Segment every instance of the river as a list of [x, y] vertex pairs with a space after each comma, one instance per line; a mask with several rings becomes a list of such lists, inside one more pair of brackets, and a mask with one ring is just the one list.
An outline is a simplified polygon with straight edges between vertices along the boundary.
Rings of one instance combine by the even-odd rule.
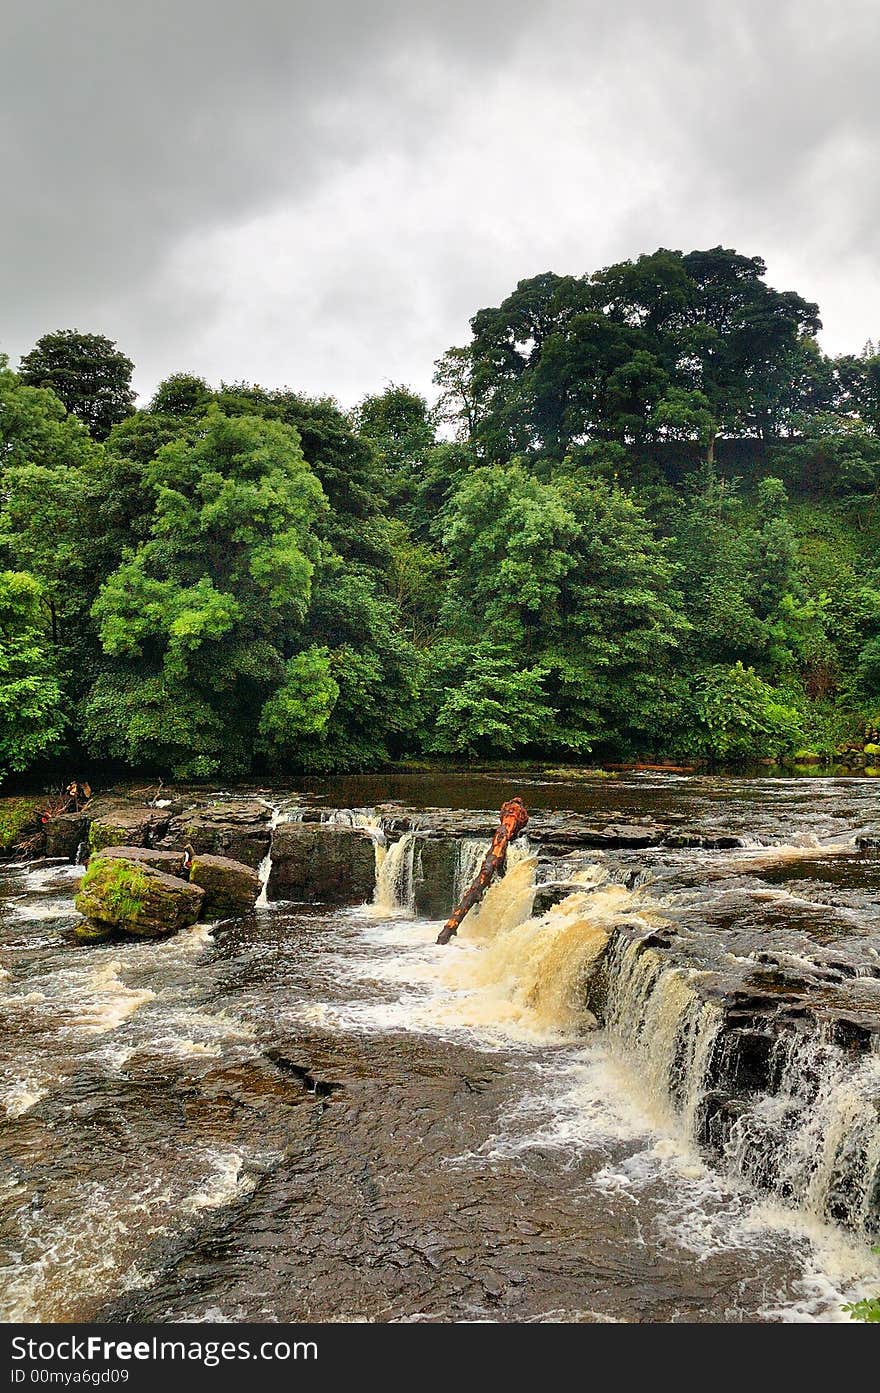
[[[164, 941], [76, 945], [72, 895], [82, 868], [62, 863], [0, 867], [0, 996], [4, 1013], [0, 1243], [5, 1320], [154, 1320], [845, 1321], [844, 1302], [880, 1292], [873, 1205], [880, 1187], [880, 1058], [876, 1037], [856, 1056], [827, 1041], [787, 1060], [784, 1084], [731, 1124], [720, 1153], [701, 1144], [699, 1125], [719, 1021], [712, 1000], [682, 994], [709, 977], [733, 994], [764, 955], [779, 972], [819, 973], [857, 1024], [880, 1010], [880, 852], [856, 848], [853, 836], [877, 825], [877, 784], [868, 778], [734, 779], [645, 774], [602, 779], [400, 776], [313, 780], [277, 792], [278, 802], [366, 810], [395, 799], [413, 809], [493, 809], [515, 790], [535, 809], [655, 819], [691, 829], [724, 828], [741, 841], [737, 848], [659, 847], [582, 851], [565, 863], [568, 898], [530, 919], [535, 880], [562, 873], [517, 845], [505, 875], [447, 950], [434, 945], [439, 923], [413, 917], [405, 840], [378, 849], [376, 901], [343, 910], [269, 902], [244, 919], [192, 928]], [[646, 932], [674, 929], [678, 966], [651, 978], [622, 952], [600, 1029], [585, 1005], [584, 985], [612, 924], [625, 923]], [[463, 847], [461, 877], [478, 861], [483, 844], [473, 839]], [[824, 1077], [801, 1099], [798, 1077], [814, 1066]], [[785, 1153], [768, 1182], [762, 1147]]]

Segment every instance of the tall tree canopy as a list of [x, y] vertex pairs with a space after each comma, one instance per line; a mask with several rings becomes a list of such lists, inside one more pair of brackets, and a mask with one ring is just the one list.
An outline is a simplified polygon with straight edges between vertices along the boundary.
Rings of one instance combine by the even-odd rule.
[[19, 371], [22, 379], [27, 385], [51, 389], [69, 412], [81, 419], [95, 440], [105, 440], [113, 425], [133, 412], [135, 396], [131, 384], [133, 364], [106, 336], [70, 330], [59, 330], [42, 336], [31, 351], [22, 358]]
[[721, 431], [749, 430], [762, 437], [773, 437], [780, 429], [794, 363], [799, 361], [800, 344], [819, 329], [818, 308], [793, 292], [777, 292], [766, 285], [764, 262], [718, 247], [705, 252], [660, 251], [580, 278], [549, 273], [523, 281], [498, 308], [481, 310], [474, 318], [466, 380], [459, 382], [461, 410], [470, 414], [473, 432], [488, 459], [501, 460], [522, 452], [543, 452], [560, 459], [572, 445], [600, 438], [641, 445], [680, 423], [690, 393], [695, 436], [714, 438], [708, 422]]

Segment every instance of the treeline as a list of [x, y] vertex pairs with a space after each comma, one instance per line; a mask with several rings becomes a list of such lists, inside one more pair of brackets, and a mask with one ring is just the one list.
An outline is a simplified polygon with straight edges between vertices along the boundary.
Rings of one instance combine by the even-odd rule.
[[168, 377], [145, 408], [134, 410], [131, 363], [106, 337], [69, 331], [46, 334], [15, 370], [0, 368], [0, 772], [41, 776], [98, 764], [184, 778], [372, 768], [392, 759], [437, 755], [623, 759], [702, 756], [721, 763], [876, 739], [880, 722], [880, 577], [877, 506], [880, 477], [880, 352], [829, 359], [817, 345], [818, 307], [767, 285], [763, 262], [719, 248], [687, 254], [665, 250], [582, 277], [536, 276], [472, 320], [472, 340], [437, 363], [438, 406], [397, 385], [344, 413], [334, 400], [236, 382], [215, 388], [185, 372]]

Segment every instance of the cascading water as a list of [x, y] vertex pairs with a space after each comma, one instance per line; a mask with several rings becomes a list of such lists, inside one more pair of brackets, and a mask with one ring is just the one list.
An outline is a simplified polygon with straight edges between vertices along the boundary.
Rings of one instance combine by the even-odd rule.
[[478, 874], [482, 862], [489, 850], [490, 842], [482, 839], [464, 838], [457, 843], [456, 854], [455, 875], [452, 900], [457, 905]]
[[373, 840], [378, 844], [385, 844], [384, 824], [380, 815], [371, 810], [336, 809], [329, 813], [323, 814], [321, 820], [333, 825], [345, 826], [362, 830]]
[[586, 891], [572, 894], [539, 918], [530, 917], [535, 891], [535, 857], [524, 857], [490, 888], [483, 902], [465, 918], [461, 931], [462, 942], [480, 949], [479, 953], [457, 956], [445, 974], [446, 981], [469, 994], [460, 1000], [460, 1015], [484, 1026], [493, 1020], [540, 1039], [547, 1034], [574, 1036], [597, 1025], [587, 1003], [589, 978], [608, 941], [610, 926], [628, 892], [616, 886], [600, 895]]
[[322, 816], [322, 821], [361, 830], [374, 843], [376, 874], [373, 907], [377, 915], [412, 910], [414, 898], [414, 862], [416, 846], [416, 833], [406, 831], [397, 841], [389, 843], [383, 818], [371, 809], [337, 809]]
[[416, 838], [415, 832], [405, 832], [398, 841], [388, 846], [376, 843], [377, 870], [374, 897], [374, 906], [377, 913], [391, 913], [401, 910], [412, 910], [414, 895], [414, 861]]
[[732, 1167], [816, 1217], [841, 1222], [867, 1236], [880, 1230], [880, 1054], [875, 1047], [858, 1062], [831, 1040], [827, 1027], [810, 1036], [793, 1032], [776, 1042], [774, 1068], [779, 1080], [775, 1091], [759, 1095], [753, 1106], [734, 1122], [726, 1139], [725, 1155]]
[[270, 840], [269, 847], [258, 868], [261, 889], [255, 905], [256, 909], [264, 909], [269, 908], [268, 889], [272, 868], [272, 835], [277, 827], [283, 823], [298, 821], [301, 815], [301, 810], [297, 805], [283, 810], [277, 806], [273, 806], [272, 815], [269, 826], [270, 830]]
[[[644, 940], [646, 930], [666, 922], [647, 892], [608, 881], [604, 866], [587, 866], [570, 878], [584, 885], [540, 917], [531, 918], [536, 862], [519, 850], [516, 861], [462, 924], [461, 943], [478, 951], [456, 956], [442, 971], [442, 979], [457, 993], [453, 1005], [443, 1007], [444, 1018], [473, 1026], [573, 1036], [596, 1027], [598, 1011], [611, 1047], [618, 1052], [648, 1113], [664, 1125], [676, 1127], [694, 1147], [707, 1140], [706, 1102], [720, 1080], [718, 1060], [729, 1043], [721, 1001], [699, 988], [713, 979], [712, 971], [673, 963]], [[775, 1044], [774, 1090], [742, 1103], [722, 1148], [731, 1169], [812, 1215], [869, 1234], [880, 1225], [880, 1055], [875, 1048], [858, 1063], [819, 1032], [819, 1036], [785, 1035]], [[461, 857], [470, 872], [478, 858], [470, 845]]]
[[707, 1068], [722, 1024], [722, 1014], [713, 999], [704, 1000], [694, 991], [694, 983], [701, 975], [698, 970], [664, 964], [658, 952], [638, 938], [618, 937], [610, 948], [605, 970], [607, 978], [606, 1021], [609, 1034], [637, 1066], [640, 1089], [658, 1115], [679, 1116], [689, 1140], [695, 1141], [699, 1110], [706, 1085]]

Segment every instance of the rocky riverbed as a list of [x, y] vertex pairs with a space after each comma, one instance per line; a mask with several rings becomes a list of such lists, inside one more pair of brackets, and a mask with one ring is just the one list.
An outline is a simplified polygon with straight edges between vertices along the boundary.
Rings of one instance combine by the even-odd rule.
[[[181, 1319], [218, 1312], [231, 1319], [837, 1319], [844, 1300], [880, 1289], [880, 1272], [868, 1249], [880, 1223], [880, 881], [876, 787], [869, 779], [730, 780], [656, 775], [516, 785], [532, 808], [527, 844], [517, 847], [506, 876], [449, 950], [435, 948], [437, 925], [476, 866], [510, 780], [448, 782], [414, 778], [313, 781], [298, 788], [104, 793], [82, 812], [46, 825], [46, 848], [72, 860], [12, 865], [1, 874], [0, 951], [8, 1029], [4, 1045], [3, 1208], [8, 1314], [48, 1318]], [[199, 857], [234, 856], [264, 889], [255, 912], [219, 904], [209, 920], [160, 940], [77, 945], [73, 896], [82, 870], [72, 859], [116, 844], [176, 855], [189, 842]]]

